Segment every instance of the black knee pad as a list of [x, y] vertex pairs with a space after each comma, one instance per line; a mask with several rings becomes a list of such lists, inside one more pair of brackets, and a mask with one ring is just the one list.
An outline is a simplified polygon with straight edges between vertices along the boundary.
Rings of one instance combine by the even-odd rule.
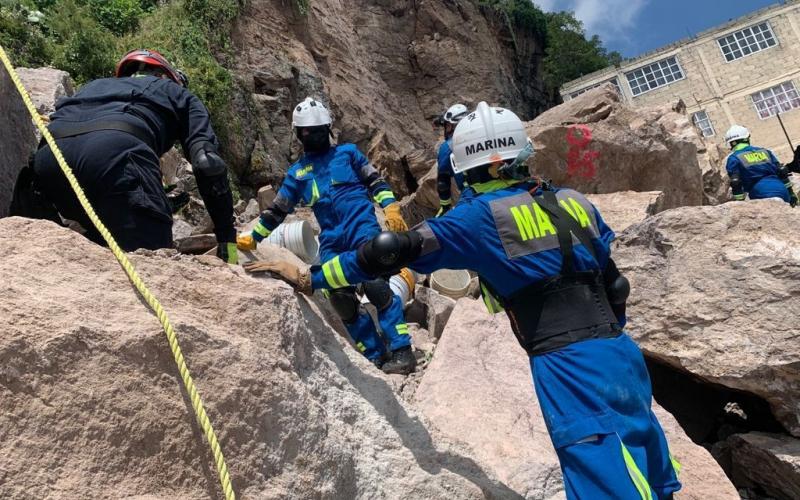
[[378, 311], [382, 311], [386, 309], [391, 305], [393, 298], [393, 292], [392, 292], [388, 282], [384, 279], [377, 279], [363, 283], [364, 292], [370, 302], [376, 307]]
[[330, 292], [329, 300], [333, 308], [342, 320], [347, 324], [354, 323], [358, 316], [360, 304], [354, 290], [349, 288], [345, 289], [337, 289]]

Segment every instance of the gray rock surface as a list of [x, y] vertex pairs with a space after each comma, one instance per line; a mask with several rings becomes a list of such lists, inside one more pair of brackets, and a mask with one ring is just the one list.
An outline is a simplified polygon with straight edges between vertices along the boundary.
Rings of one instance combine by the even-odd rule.
[[628, 304], [630, 331], [647, 354], [680, 371], [688, 372], [705, 381], [758, 395], [769, 403], [775, 416], [791, 434], [800, 437], [800, 345], [797, 341], [797, 318], [793, 311], [800, 311], [800, 225], [796, 212], [788, 204], [774, 200], [756, 200], [705, 207], [684, 207], [660, 213], [629, 229], [619, 237], [614, 254], [617, 264], [631, 281], [632, 291]]
[[616, 233], [620, 233], [632, 225], [641, 222], [647, 217], [663, 210], [663, 193], [659, 191], [642, 192], [625, 191], [609, 194], [590, 194], [586, 197], [596, 206], [604, 220]]
[[30, 116], [10, 77], [4, 68], [0, 68], [0, 217], [8, 216], [8, 210], [12, 199], [14, 187], [19, 172], [27, 165], [29, 156], [36, 146], [36, 138]]
[[737, 434], [730, 437], [727, 442], [731, 448], [733, 466], [731, 472], [738, 486], [747, 484], [758, 487], [774, 498], [782, 500], [795, 500], [800, 498], [800, 440], [787, 436], [753, 432], [746, 434]]
[[48, 116], [55, 111], [55, 105], [58, 99], [64, 97], [74, 95], [74, 90], [72, 80], [68, 72], [48, 67], [41, 67], [39, 68], [16, 68], [16, 69], [38, 112], [45, 117]]
[[[424, 374], [416, 393], [417, 405], [436, 427], [452, 439], [461, 441], [472, 447], [481, 461], [489, 464], [496, 475], [525, 499], [565, 499], [558, 460], [549, 438], [533, 387], [528, 357], [519, 346], [504, 314], [491, 316], [480, 301], [465, 298], [459, 300], [435, 352], [434, 358]], [[684, 465], [681, 477], [684, 486], [677, 499], [739, 499], [735, 489], [709, 453], [691, 442], [674, 419], [665, 410], [655, 407], [669, 440], [672, 454]]]
[[242, 130], [236, 148], [228, 147], [243, 179], [257, 186], [270, 183], [277, 186], [290, 163], [297, 157], [298, 143], [291, 130], [291, 109], [307, 95], [327, 99], [334, 114], [334, 132], [339, 142], [354, 142], [365, 153], [371, 144], [378, 145], [374, 162], [390, 180], [397, 195], [407, 195], [428, 169], [416, 167], [425, 163], [428, 168], [435, 158], [434, 147], [442, 132], [432, 130], [431, 119], [459, 100], [470, 106], [485, 98], [517, 110], [528, 118], [546, 107], [540, 70], [543, 41], [533, 30], [518, 26], [511, 32], [508, 18], [488, 7], [465, 1], [438, 0], [419, 2], [392, 0], [386, 2], [317, 0], [310, 2], [306, 15], [281, 0], [249, 2], [238, 21], [234, 35], [234, 70], [245, 94], [240, 98]]
[[[191, 371], [219, 437], [237, 494], [242, 498], [392, 498], [512, 498], [514, 494], [483, 470], [467, 447], [449, 442], [397, 397], [384, 376], [352, 349], [323, 321], [316, 306], [277, 280], [251, 277], [213, 257], [179, 256], [173, 251], [141, 251], [130, 256], [145, 282], [162, 302], [173, 323]], [[166, 338], [153, 314], [144, 306], [110, 252], [50, 223], [17, 218], [0, 219], [0, 257], [0, 453], [0, 498], [106, 498], [110, 497], [221, 498], [209, 451], [182, 390]]]

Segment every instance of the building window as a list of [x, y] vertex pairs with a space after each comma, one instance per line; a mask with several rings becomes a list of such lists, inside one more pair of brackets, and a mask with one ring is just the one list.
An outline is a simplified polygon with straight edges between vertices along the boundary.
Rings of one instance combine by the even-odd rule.
[[745, 28], [717, 40], [727, 63], [751, 54], [768, 48], [777, 45], [777, 40], [770, 26], [767, 22]]
[[697, 112], [692, 115], [693, 121], [696, 127], [701, 131], [703, 136], [706, 137], [714, 136], [715, 132], [713, 126], [709, 117], [708, 116], [706, 111], [702, 110]]
[[586, 92], [606, 84], [607, 83], [612, 83], [615, 88], [617, 93], [621, 95], [621, 91], [617, 77], [612, 79], [608, 80], [592, 85], [586, 87], [577, 91], [573, 92], [569, 94], [569, 98], [573, 99]]
[[637, 96], [646, 92], [685, 78], [683, 73], [675, 56], [661, 60], [647, 66], [642, 67], [625, 74], [630, 85], [633, 96]]
[[800, 108], [800, 97], [792, 81], [788, 81], [768, 89], [752, 94], [751, 97], [760, 118], [765, 119], [769, 118], [783, 112], [789, 111], [796, 108]]

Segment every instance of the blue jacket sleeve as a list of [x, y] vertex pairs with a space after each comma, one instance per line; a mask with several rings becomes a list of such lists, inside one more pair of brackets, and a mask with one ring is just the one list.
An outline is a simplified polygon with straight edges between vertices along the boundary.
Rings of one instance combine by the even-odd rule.
[[[423, 238], [423, 249], [421, 255], [407, 266], [418, 272], [427, 273], [444, 268], [455, 269], [466, 269], [474, 267], [474, 260], [469, 257], [477, 254], [478, 248], [473, 231], [474, 221], [470, 224], [463, 206], [460, 205], [443, 217], [429, 220], [414, 228]], [[340, 254], [319, 266], [312, 267], [312, 285], [314, 289], [330, 289], [347, 287], [376, 278], [359, 267], [357, 260], [357, 251], [353, 250]]]
[[728, 156], [726, 163], [726, 170], [729, 176], [734, 175], [732, 174], [738, 173], [739, 169], [739, 165], [740, 163], [738, 159], [735, 155], [732, 154]]
[[396, 201], [396, 199], [389, 185], [363, 153], [354, 146], [350, 149], [351, 161], [351, 165], [360, 180], [368, 189], [370, 196], [383, 208]]
[[286, 176], [275, 198], [262, 213], [259, 220], [253, 228], [252, 235], [255, 240], [259, 242], [270, 235], [283, 221], [287, 215], [293, 212], [295, 206], [299, 200], [299, 188], [296, 180], [290, 171]]
[[437, 191], [439, 195], [440, 201], [444, 203], [451, 202], [452, 197], [451, 186], [451, 180], [453, 176], [453, 172], [450, 155], [451, 150], [446, 140], [439, 148], [437, 159]]

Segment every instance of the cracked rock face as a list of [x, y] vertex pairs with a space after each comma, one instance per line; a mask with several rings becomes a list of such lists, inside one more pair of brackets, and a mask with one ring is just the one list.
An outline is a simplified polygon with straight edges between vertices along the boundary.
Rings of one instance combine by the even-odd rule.
[[[612, 193], [622, 191], [663, 191], [663, 208], [710, 203], [710, 199], [726, 193], [720, 172], [702, 155], [698, 156], [699, 148], [704, 148], [702, 140], [686, 121], [684, 116], [670, 109], [657, 112], [632, 108], [621, 102], [613, 86], [608, 85], [584, 94], [563, 104], [550, 109], [526, 124], [529, 137], [533, 140], [536, 152], [532, 162], [532, 171], [559, 186], [568, 186], [585, 193]], [[683, 127], [675, 126], [676, 122], [684, 123]]]
[[36, 146], [34, 131], [30, 116], [23, 102], [7, 72], [2, 68], [0, 72], [0, 218], [8, 215], [8, 210], [12, 199], [14, 187], [20, 170], [27, 165], [29, 156]]
[[[515, 339], [505, 315], [489, 315], [481, 301], [464, 298], [459, 300], [437, 346], [432, 362], [425, 372], [415, 394], [417, 405], [436, 427], [452, 439], [464, 442], [474, 449], [479, 459], [490, 466], [492, 471], [521, 497], [529, 499], [565, 499], [560, 467], [549, 437], [533, 388], [529, 360]], [[683, 499], [738, 499], [736, 491], [719, 466], [705, 449], [692, 443], [671, 415], [656, 405], [654, 409], [665, 430], [672, 453], [683, 465], [682, 482], [684, 487], [678, 496]]]
[[332, 0], [314, 0], [305, 16], [281, 0], [250, 1], [237, 23], [233, 38], [237, 54], [232, 66], [244, 91], [248, 94], [239, 113], [245, 123], [257, 125], [243, 127], [237, 162], [250, 165], [241, 173], [246, 181], [258, 185], [279, 182], [298, 150], [291, 127], [291, 109], [308, 95], [324, 99], [334, 114], [333, 130], [339, 142], [355, 142], [365, 154], [372, 143], [377, 166], [391, 182], [398, 195], [407, 195], [427, 172], [435, 158], [434, 146], [441, 140], [441, 131], [432, 131], [430, 120], [457, 101], [471, 106], [484, 99], [516, 110], [523, 116], [530, 117], [547, 106], [541, 97], [542, 81], [538, 70], [543, 44], [532, 34], [520, 32], [511, 37], [505, 19], [468, 1], [437, 0], [421, 2], [406, 0], [340, 2]]
[[777, 419], [793, 436], [800, 436], [800, 346], [796, 312], [800, 310], [800, 228], [796, 212], [788, 204], [775, 200], [757, 200], [744, 202], [732, 202], [712, 207], [684, 207], [660, 213], [629, 229], [619, 237], [614, 254], [617, 264], [631, 281], [632, 291], [628, 302], [629, 324], [633, 336], [647, 354], [676, 369], [690, 373], [705, 381], [753, 394], [767, 401]]
[[[396, 395], [387, 378], [345, 342], [326, 324], [314, 302], [295, 294], [286, 284], [269, 278], [254, 278], [209, 256], [191, 257], [162, 250], [138, 252], [130, 256], [142, 277], [167, 310], [222, 447], [236, 492], [241, 498], [397, 498], [462, 499], [509, 498], [510, 490], [495, 480], [466, 446], [448, 441]], [[11, 217], [0, 221], [0, 376], [0, 498], [218, 498], [222, 497], [208, 447], [197, 426], [159, 322], [141, 301], [110, 252], [53, 223]]]

